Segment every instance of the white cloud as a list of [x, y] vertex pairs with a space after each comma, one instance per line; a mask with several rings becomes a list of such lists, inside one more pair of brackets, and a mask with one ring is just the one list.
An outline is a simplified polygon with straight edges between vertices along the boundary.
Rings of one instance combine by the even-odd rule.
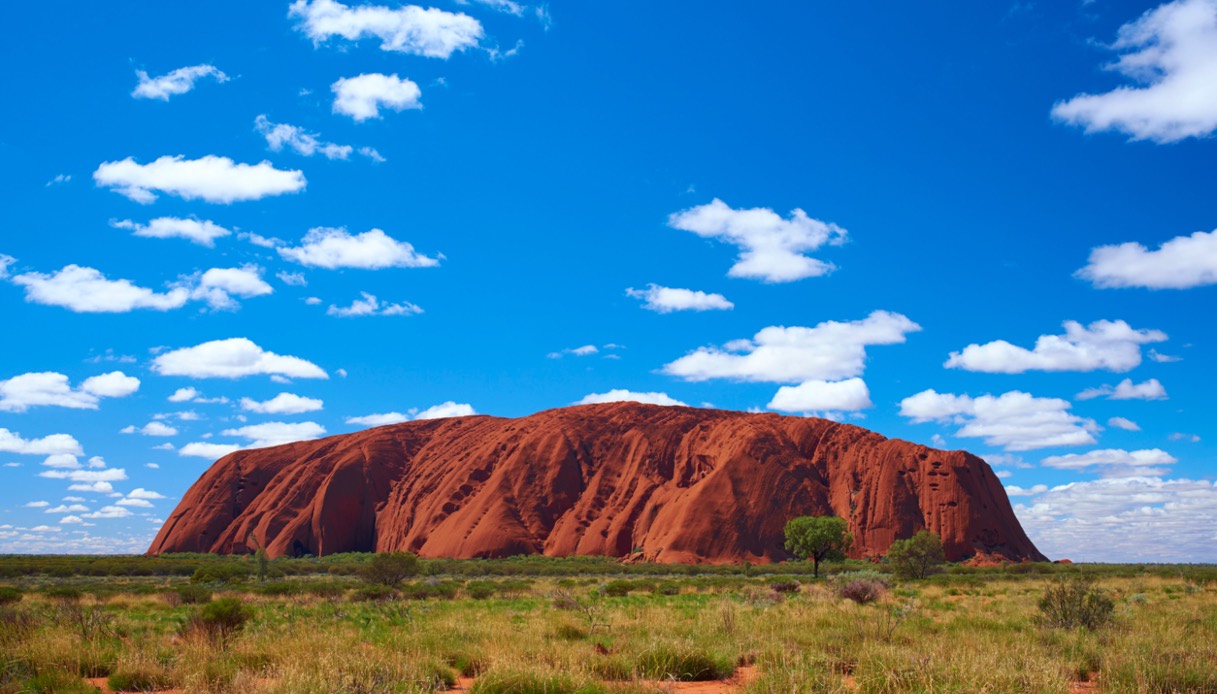
[[182, 446], [179, 452], [180, 456], [200, 457], [213, 460], [217, 459], [241, 449], [241, 446], [234, 444], [219, 444], [204, 442], [193, 442]]
[[24, 505], [25, 508], [46, 508], [50, 506], [50, 503], [44, 500], [40, 500], [38, 501], [33, 501], [29, 502]]
[[83, 455], [83, 449], [75, 438], [67, 434], [54, 434], [38, 439], [24, 439], [17, 433], [4, 428], [0, 428], [0, 452], [30, 455], [49, 455], [62, 454]]
[[94, 519], [116, 519], [129, 517], [133, 515], [128, 509], [115, 505], [103, 507], [95, 512], [84, 514], [83, 518]]
[[314, 422], [308, 421], [295, 423], [279, 422], [269, 422], [226, 430], [221, 433], [225, 436], [235, 436], [251, 440], [250, 448], [261, 448], [299, 441], [315, 439], [326, 433], [325, 428]]
[[1087, 133], [1108, 130], [1125, 133], [1135, 140], [1150, 140], [1160, 143], [1174, 142], [1190, 137], [1205, 137], [1217, 130], [1217, 3], [1213, 0], [1178, 0], [1163, 4], [1120, 28], [1111, 49], [1120, 53], [1118, 59], [1105, 67], [1132, 80], [1133, 85], [1123, 85], [1103, 94], [1080, 94], [1054, 105], [1052, 113], [1058, 120], [1084, 127]]
[[50, 514], [65, 514], [81, 512], [86, 512], [90, 509], [88, 507], [80, 504], [64, 505], [62, 504], [52, 508], [48, 508], [43, 512]]
[[135, 98], [167, 100], [172, 96], [184, 94], [192, 90], [199, 79], [210, 77], [221, 83], [229, 81], [229, 77], [214, 66], [206, 64], [179, 68], [159, 77], [151, 77], [143, 70], [135, 71], [139, 82], [131, 95]]
[[415, 315], [423, 313], [423, 308], [409, 302], [404, 302], [396, 304], [388, 303], [382, 303], [373, 295], [367, 292], [361, 292], [363, 299], [353, 301], [352, 305], [345, 307], [331, 305], [327, 310], [327, 315], [339, 317], [384, 316]]
[[131, 230], [135, 236], [160, 239], [173, 238], [181, 238], [209, 248], [214, 247], [216, 239], [230, 235], [232, 231], [211, 221], [194, 218], [161, 217], [150, 220], [147, 224], [140, 224], [130, 220], [111, 220], [110, 227]]
[[[518, 16], [522, 16], [527, 7], [511, 0], [456, 0], [457, 4], [466, 5], [471, 1], [476, 3], [493, 9], [497, 11]], [[541, 8], [537, 8], [539, 17]]]
[[280, 355], [266, 351], [247, 338], [230, 338], [206, 342], [192, 347], [174, 350], [160, 354], [153, 361], [152, 367], [158, 374], [198, 377], [237, 378], [254, 375], [279, 375], [297, 378], [328, 378], [326, 372], [313, 363], [297, 357]]
[[574, 404], [579, 405], [619, 402], [631, 402], [667, 406], [688, 406], [687, 403], [677, 400], [662, 392], [638, 392], [622, 389], [613, 389], [604, 393], [592, 393], [585, 396]]
[[1141, 427], [1133, 421], [1123, 417], [1116, 416], [1109, 418], [1107, 424], [1112, 427], [1128, 431], [1141, 431]]
[[1168, 437], [1170, 441], [1184, 441], [1192, 443], [1197, 443], [1201, 441], [1201, 439], [1198, 435], [1179, 432], [1173, 432]]
[[8, 267], [16, 262], [16, 259], [11, 256], [0, 254], [0, 279], [7, 279], [9, 275], [8, 271]]
[[168, 498], [163, 495], [154, 491], [145, 489], [141, 487], [133, 490], [127, 495], [128, 498], [133, 499], [158, 500]]
[[82, 467], [75, 455], [67, 454], [56, 454], [48, 456], [41, 465], [54, 469], [80, 469]]
[[69, 515], [60, 519], [59, 523], [67, 525], [70, 524], [75, 524], [79, 525], [85, 523], [79, 516], [73, 515]]
[[1159, 381], [1151, 378], [1142, 383], [1136, 384], [1130, 379], [1125, 379], [1113, 387], [1109, 385], [1084, 390], [1075, 396], [1080, 400], [1087, 400], [1103, 396], [1110, 400], [1130, 400], [1134, 399], [1147, 400], [1158, 400], [1167, 399], [1168, 395], [1165, 389]]
[[261, 278], [261, 268], [254, 265], [247, 265], [240, 268], [212, 268], [203, 273], [191, 294], [191, 298], [207, 302], [214, 310], [235, 309], [238, 304], [232, 297], [248, 298], [272, 294], [274, 289]]
[[388, 425], [408, 421], [470, 416], [478, 414], [470, 404], [451, 401], [446, 402], [420, 410], [414, 407], [406, 413], [394, 411], [346, 418], [345, 423], [371, 427]]
[[921, 330], [920, 326], [900, 314], [876, 310], [863, 320], [847, 322], [825, 321], [811, 328], [773, 326], [764, 328], [750, 340], [736, 340], [719, 347], [703, 347], [663, 367], [664, 373], [693, 381], [723, 378], [753, 382], [793, 383], [817, 380], [839, 380], [861, 375], [865, 367], [866, 346], [905, 343], [905, 334]]
[[49, 526], [44, 525], [40, 525], [29, 529], [33, 532], [60, 532], [61, 528]]
[[230, 203], [238, 201], [254, 200], [270, 196], [297, 192], [305, 188], [307, 181], [300, 170], [278, 170], [267, 160], [256, 164], [235, 163], [231, 158], [208, 155], [198, 159], [188, 160], [180, 155], [161, 157], [146, 165], [139, 164], [132, 158], [102, 163], [92, 176], [99, 187], [108, 187], [138, 203], [147, 204], [156, 200], [158, 191], [188, 200], [200, 199], [212, 203]]
[[266, 139], [268, 148], [272, 151], [279, 152], [286, 146], [297, 153], [307, 157], [320, 154], [331, 160], [347, 160], [353, 150], [353, 146], [321, 141], [317, 135], [294, 125], [270, 122], [265, 115], [258, 115], [255, 121], [255, 127]]
[[1217, 484], [1209, 481], [1147, 477], [1130, 477], [1078, 482], [1055, 487], [1039, 495], [1031, 503], [1015, 505], [1014, 510], [1024, 528], [1039, 548], [1049, 556], [1070, 558], [1076, 561], [1121, 562], [1217, 562], [1217, 545], [1214, 541], [1213, 528], [1217, 526]]
[[1004, 488], [1009, 497], [1031, 496], [1049, 491], [1047, 485], [1039, 484], [1028, 488], [1024, 488], [1014, 485], [1008, 485]]
[[58, 174], [45, 184], [47, 188], [55, 185], [64, 184], [71, 182], [72, 176], [68, 174]]
[[1060, 399], [1035, 397], [1025, 392], [1011, 391], [998, 396], [986, 395], [974, 398], [967, 395], [942, 394], [930, 389], [901, 400], [900, 414], [918, 423], [932, 421], [962, 425], [954, 436], [983, 438], [988, 445], [1002, 447], [1008, 451], [1023, 451], [1049, 447], [1093, 444], [1095, 440], [1092, 434], [1099, 429], [1094, 421], [1070, 414], [1070, 402]]
[[97, 409], [100, 397], [123, 397], [138, 391], [140, 380], [116, 371], [86, 379], [78, 388], [72, 388], [66, 375], [53, 372], [25, 373], [0, 382], [0, 411], [25, 412], [29, 407], [50, 406], [74, 409]]
[[155, 506], [147, 500], [130, 498], [125, 498], [115, 502], [116, 506], [135, 508], [152, 508]]
[[729, 276], [761, 279], [767, 282], [786, 282], [824, 275], [835, 269], [833, 265], [805, 255], [827, 244], [836, 245], [845, 242], [847, 231], [837, 225], [810, 218], [802, 209], [794, 209], [786, 220], [769, 208], [733, 209], [717, 197], [712, 202], [671, 215], [668, 222], [671, 227], [692, 232], [706, 238], [717, 238], [740, 248], [739, 259], [729, 272]]
[[1075, 321], [1064, 321], [1065, 335], [1040, 335], [1032, 351], [1000, 339], [984, 344], [970, 344], [961, 352], [952, 352], [944, 367], [991, 373], [1021, 373], [1032, 370], [1049, 371], [1090, 371], [1102, 369], [1118, 372], [1128, 371], [1141, 363], [1141, 344], [1166, 341], [1168, 336], [1160, 330], [1134, 330], [1124, 320], [1109, 321], [1100, 319], [1085, 327]]
[[1121, 288], [1136, 287], [1154, 289], [1182, 289], [1217, 284], [1217, 230], [1210, 232], [1196, 232], [1188, 236], [1178, 236], [1163, 243], [1155, 250], [1150, 250], [1140, 243], [1132, 242], [1097, 247], [1091, 250], [1087, 265], [1076, 272], [1076, 276], [1089, 281], [1099, 288]]
[[284, 271], [282, 271], [276, 274], [276, 277], [285, 284], [292, 286], [306, 287], [308, 283], [303, 273], [291, 273]]
[[1159, 352], [1155, 349], [1151, 348], [1148, 354], [1152, 361], [1159, 363], [1173, 363], [1182, 361], [1182, 357], [1163, 354]]
[[731, 310], [735, 305], [720, 294], [680, 288], [674, 288], [657, 285], [652, 283], [645, 289], [628, 288], [625, 293], [630, 297], [644, 300], [643, 308], [660, 313], [689, 310], [696, 311], [719, 310]]
[[192, 387], [186, 387], [178, 389], [166, 399], [170, 402], [184, 402], [193, 400], [201, 395], [199, 391]]
[[74, 483], [68, 487], [69, 490], [76, 491], [108, 494], [113, 492], [113, 487], [109, 482], [101, 481], [95, 481], [93, 482], [86, 482]]
[[414, 420], [422, 420], [457, 417], [471, 416], [476, 414], [474, 408], [470, 405], [466, 403], [457, 403], [453, 401], [446, 401], [446, 402], [436, 405], [427, 408], [414, 414]]
[[1084, 471], [1092, 467], [1097, 468], [1103, 477], [1158, 477], [1164, 475], [1166, 471], [1162, 466], [1175, 464], [1178, 460], [1160, 448], [1129, 451], [1121, 449], [1094, 450], [1086, 453], [1051, 456], [1044, 459], [1041, 464], [1047, 467]]
[[148, 288], [140, 287], [125, 279], [109, 280], [97, 269], [71, 264], [52, 274], [32, 272], [12, 277], [13, 283], [26, 287], [26, 301], [39, 304], [60, 306], [79, 313], [120, 313], [140, 309], [149, 309], [163, 311], [179, 308], [190, 298], [190, 291], [183, 287], [176, 287], [165, 293], [158, 293]]
[[298, 18], [297, 28], [317, 44], [335, 35], [353, 42], [365, 37], [379, 39], [382, 50], [446, 59], [454, 52], [477, 46], [483, 35], [482, 24], [468, 15], [409, 5], [394, 8], [371, 5], [347, 6], [333, 0], [297, 0], [290, 6], [289, 17]]
[[409, 414], [393, 411], [394, 412], [380, 413], [346, 418], [346, 423], [372, 427], [381, 426], [409, 421], [411, 418]]
[[403, 79], [394, 74], [369, 73], [350, 78], [340, 78], [331, 85], [331, 90], [335, 95], [332, 112], [350, 116], [357, 122], [381, 118], [380, 108], [385, 108], [398, 112], [408, 109], [421, 109], [422, 105], [420, 101], [421, 91], [416, 83], [408, 79]]
[[548, 353], [546, 358], [554, 359], [558, 359], [568, 355], [579, 356], [589, 356], [599, 353], [600, 349], [595, 345], [589, 344], [573, 348], [566, 348], [559, 351]]
[[[119, 468], [109, 468], [101, 470], [47, 470], [39, 473], [39, 477], [64, 480], [86, 484], [115, 482], [128, 479], [125, 469]], [[88, 489], [81, 489], [76, 486], [70, 486], [69, 490], [91, 491]]]
[[768, 409], [798, 413], [856, 411], [866, 409], [872, 406], [867, 385], [861, 378], [855, 378], [839, 381], [829, 381], [811, 380], [796, 386], [782, 386], [767, 405]]
[[378, 269], [397, 267], [432, 267], [438, 265], [438, 260], [417, 253], [411, 243], [396, 241], [379, 228], [353, 235], [342, 228], [328, 228], [320, 227], [309, 230], [303, 239], [301, 246], [294, 248], [279, 248], [278, 252], [286, 259], [303, 265], [331, 269], [343, 268]]
[[153, 421], [142, 427], [139, 431], [142, 435], [160, 437], [175, 436], [179, 433], [177, 429], [173, 427], [157, 421]]
[[286, 392], [282, 392], [273, 398], [262, 402], [247, 398], [242, 398], [240, 402], [241, 408], [248, 411], [266, 414], [294, 414], [321, 410], [323, 406], [323, 401], [319, 399], [309, 398]]
[[383, 156], [374, 148], [365, 146], [359, 148], [358, 152], [362, 155], [370, 159], [375, 163], [383, 163], [388, 160]]

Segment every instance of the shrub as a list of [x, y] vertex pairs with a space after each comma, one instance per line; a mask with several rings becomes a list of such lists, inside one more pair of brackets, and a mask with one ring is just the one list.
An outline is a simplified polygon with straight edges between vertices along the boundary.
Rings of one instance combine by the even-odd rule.
[[37, 621], [29, 613], [10, 607], [0, 607], [0, 644], [20, 641], [30, 636], [37, 626]]
[[494, 596], [496, 589], [494, 583], [490, 581], [472, 581], [466, 585], [465, 591], [471, 599], [484, 600]]
[[896, 575], [903, 579], [923, 579], [936, 570], [945, 562], [945, 555], [941, 540], [937, 535], [926, 530], [920, 530], [912, 538], [897, 540], [893, 542], [887, 553], [887, 560]]
[[813, 576], [818, 577], [819, 564], [823, 561], [845, 559], [844, 553], [852, 546], [852, 537], [848, 531], [848, 522], [841, 518], [833, 516], [818, 517], [802, 516], [790, 520], [785, 527], [785, 548], [798, 558], [813, 561]]
[[610, 597], [624, 597], [629, 595], [634, 586], [632, 582], [624, 580], [614, 580], [606, 583], [602, 588], [604, 594]]
[[377, 584], [360, 587], [351, 595], [351, 600], [359, 602], [392, 600], [398, 598], [398, 591], [393, 587]]
[[770, 583], [770, 588], [777, 593], [798, 593], [800, 589], [801, 585], [797, 580], [788, 580], [786, 581], [775, 581]]
[[46, 597], [59, 602], [78, 602], [84, 593], [78, 588], [67, 586], [51, 586], [42, 591]]
[[5, 605], [9, 605], [18, 602], [22, 599], [23, 595], [22, 591], [18, 588], [7, 586], [0, 586], [0, 606]]
[[524, 671], [500, 671], [486, 672], [476, 680], [470, 690], [470, 694], [597, 694], [606, 691], [605, 687], [596, 684], [582, 683], [565, 674], [539, 673]]
[[182, 604], [202, 604], [210, 602], [212, 598], [212, 591], [204, 586], [193, 584], [179, 585], [175, 590], [178, 600]]
[[730, 660], [714, 654], [688, 648], [678, 649], [668, 645], [657, 645], [640, 654], [635, 663], [640, 676], [652, 679], [674, 679], [678, 681], [706, 681], [724, 679], [730, 676], [734, 670], [734, 665]]
[[110, 688], [117, 692], [151, 692], [170, 688], [172, 684], [167, 675], [161, 672], [139, 669], [122, 669], [109, 676], [107, 683]]
[[1048, 584], [1038, 605], [1041, 612], [1041, 619], [1046, 626], [1069, 629], [1084, 628], [1093, 630], [1104, 626], [1112, 620], [1114, 613], [1114, 602], [1104, 590], [1093, 585], [1093, 579], [1078, 575], [1070, 577], [1062, 577]]
[[223, 644], [243, 628], [252, 617], [252, 610], [236, 598], [229, 597], [216, 600], [205, 605], [197, 611], [188, 624], [188, 628], [203, 634], [212, 640]]
[[33, 676], [24, 682], [20, 691], [29, 694], [97, 694], [96, 688], [65, 672], [59, 671], [49, 671]]
[[229, 562], [204, 565], [198, 568], [191, 576], [191, 583], [232, 583], [245, 581], [251, 576], [252, 572], [249, 568], [240, 564]]
[[418, 572], [418, 557], [412, 553], [404, 552], [393, 552], [389, 553], [379, 553], [375, 555], [361, 568], [360, 575], [367, 583], [389, 586], [395, 586], [408, 577], [414, 575]]
[[886, 592], [886, 588], [881, 582], [863, 579], [856, 579], [844, 583], [838, 587], [837, 592], [839, 597], [850, 600], [859, 605], [868, 604], [877, 600]]

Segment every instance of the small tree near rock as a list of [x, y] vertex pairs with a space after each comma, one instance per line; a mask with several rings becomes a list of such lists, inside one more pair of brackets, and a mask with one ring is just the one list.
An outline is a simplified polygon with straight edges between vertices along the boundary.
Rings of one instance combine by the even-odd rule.
[[904, 579], [922, 579], [929, 575], [945, 562], [945, 553], [939, 535], [923, 529], [915, 534], [912, 538], [897, 540], [890, 547], [887, 554], [887, 560], [897, 577]]
[[366, 582], [393, 587], [399, 584], [406, 578], [415, 575], [418, 571], [418, 558], [415, 554], [407, 552], [376, 553], [367, 564], [361, 568], [361, 576]]
[[785, 548], [799, 558], [813, 562], [813, 576], [818, 577], [819, 564], [823, 561], [842, 560], [852, 544], [852, 537], [848, 531], [848, 523], [844, 519], [833, 516], [803, 516], [789, 520], [785, 527]]

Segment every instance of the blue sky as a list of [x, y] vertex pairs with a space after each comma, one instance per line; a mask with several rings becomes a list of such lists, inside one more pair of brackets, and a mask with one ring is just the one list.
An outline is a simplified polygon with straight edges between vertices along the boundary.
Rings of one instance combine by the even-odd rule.
[[617, 398], [834, 417], [895, 437], [980, 454], [998, 470], [1030, 535], [1049, 556], [1095, 561], [1217, 561], [1212, 390], [1217, 380], [1217, 219], [1212, 162], [1217, 116], [1217, 1], [1040, 3], [833, 4], [448, 1], [425, 7], [302, 0], [292, 3], [26, 3], [9, 11], [13, 37], [0, 48], [11, 106], [1, 115], [0, 298], [7, 337], [0, 345], [0, 552], [141, 552], [191, 482], [225, 450], [358, 430], [376, 422], [473, 413], [518, 417], [546, 408]]

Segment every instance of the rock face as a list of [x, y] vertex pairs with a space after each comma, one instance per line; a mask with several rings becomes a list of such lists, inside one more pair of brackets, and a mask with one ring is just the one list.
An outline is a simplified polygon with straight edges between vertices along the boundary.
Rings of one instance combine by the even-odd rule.
[[148, 552], [247, 553], [261, 546], [272, 556], [364, 551], [411, 551], [425, 557], [501, 557], [515, 554], [641, 556], [659, 562], [765, 562], [785, 559], [783, 528], [788, 519], [802, 515], [836, 515], [849, 520], [855, 558], [883, 555], [893, 541], [926, 527], [940, 536], [951, 561], [978, 555], [1044, 560], [1024, 533], [996, 476], [984, 461], [963, 451], [941, 451], [885, 437], [855, 426], [819, 419], [630, 403], [613, 403], [555, 409], [516, 419], [481, 416], [409, 422], [318, 440], [236, 452], [219, 460], [190, 489], [157, 536]]

